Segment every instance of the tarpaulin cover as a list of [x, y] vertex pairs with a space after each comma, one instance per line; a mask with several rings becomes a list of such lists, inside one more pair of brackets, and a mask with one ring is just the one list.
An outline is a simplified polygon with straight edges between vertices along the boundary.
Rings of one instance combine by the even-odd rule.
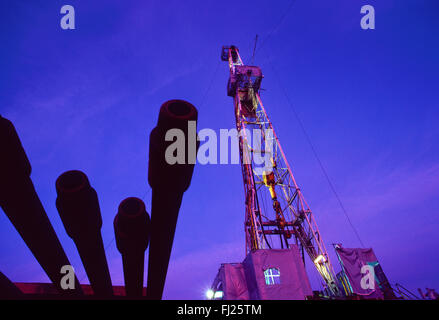
[[260, 68], [256, 66], [248, 66], [237, 65], [235, 68], [235, 73], [231, 74], [228, 83], [227, 88], [227, 92], [228, 96], [234, 96], [236, 92], [237, 86], [241, 89], [245, 89], [251, 87], [257, 92], [259, 91], [262, 79], [262, 72]]
[[336, 250], [342, 262], [343, 267], [351, 285], [353, 292], [366, 298], [370, 298], [379, 299], [383, 298], [383, 294], [375, 278], [374, 280], [375, 284], [373, 289], [363, 289], [361, 285], [361, 281], [363, 277], [367, 276], [366, 273], [362, 274], [360, 269], [365, 265], [369, 265], [373, 266], [377, 264], [378, 261], [374, 253], [372, 248], [347, 248], [338, 247]]
[[[293, 245], [290, 249], [271, 250], [257, 250], [248, 254], [243, 263], [245, 271], [250, 300], [304, 300], [306, 296], [312, 296], [312, 290], [297, 246]], [[279, 272], [279, 283], [273, 284], [267, 284], [264, 273], [267, 269], [276, 268]]]
[[262, 73], [261, 69], [257, 66], [239, 65], [238, 65], [234, 68], [236, 68], [236, 73], [239, 75], [245, 75], [249, 74], [253, 77], [257, 77], [261, 78], [262, 77]]
[[248, 300], [249, 296], [245, 276], [243, 264], [239, 263], [240, 264], [223, 264], [220, 269], [217, 278], [221, 284], [223, 292], [223, 296], [225, 300]]

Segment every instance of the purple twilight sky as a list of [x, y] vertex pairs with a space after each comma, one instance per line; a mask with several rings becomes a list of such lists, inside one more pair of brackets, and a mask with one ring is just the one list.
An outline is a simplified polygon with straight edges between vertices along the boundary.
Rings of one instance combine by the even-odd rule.
[[[199, 109], [199, 128], [230, 129], [234, 127], [233, 100], [226, 95], [228, 65], [220, 60], [221, 45], [237, 45], [245, 63], [250, 61], [255, 35], [259, 34], [260, 46], [253, 61], [264, 73], [262, 98], [303, 193], [313, 211], [326, 245], [334, 260], [331, 243], [341, 243], [346, 247], [358, 247], [359, 243], [328, 184], [294, 115], [292, 108], [298, 113], [319, 156], [364, 244], [373, 248], [391, 282], [400, 283], [412, 290], [428, 287], [439, 289], [439, 278], [437, 274], [439, 235], [439, 107], [438, 103], [439, 45], [439, 2], [434, 0], [352, 0], [320, 1], [314, 0], [278, 1], [82, 1], [76, 0], [30, 1], [2, 0], [0, 6], [0, 114], [14, 123], [33, 167], [32, 178], [50, 219], [80, 279], [86, 284], [87, 279], [73, 241], [66, 234], [55, 207], [55, 180], [62, 172], [73, 169], [83, 170], [98, 193], [104, 222], [102, 232], [113, 284], [123, 284], [121, 259], [113, 240], [113, 219], [120, 201], [129, 196], [143, 198], [149, 211], [151, 194], [147, 179], [148, 137], [157, 120], [158, 109], [164, 101], [175, 98], [188, 100]], [[205, 290], [212, 282], [221, 262], [241, 262], [245, 256], [243, 187], [240, 165], [198, 165], [190, 187], [183, 199], [164, 295], [165, 299], [203, 299]], [[0, 270], [14, 281], [49, 281], [5, 215], [0, 214]], [[76, 30], [60, 29], [60, 8], [65, 4], [73, 5], [76, 12]], [[362, 30], [360, 9], [365, 3], [375, 6], [376, 30]], [[315, 272], [310, 271], [310, 279], [315, 289], [317, 281]]]

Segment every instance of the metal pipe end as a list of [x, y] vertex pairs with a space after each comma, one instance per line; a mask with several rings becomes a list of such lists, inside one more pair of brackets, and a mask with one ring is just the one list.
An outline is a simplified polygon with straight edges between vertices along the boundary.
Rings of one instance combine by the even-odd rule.
[[90, 184], [87, 175], [81, 171], [77, 170], [72, 170], [65, 172], [58, 177], [56, 181], [56, 189], [58, 194], [62, 193], [65, 194], [71, 194], [77, 192], [86, 188], [90, 187]]
[[115, 236], [117, 247], [120, 253], [124, 254], [130, 251], [145, 251], [149, 244], [151, 224], [150, 223], [150, 217], [146, 210], [144, 202], [140, 199], [135, 197], [129, 197], [122, 201], [119, 206], [117, 215], [115, 216], [114, 223]]
[[97, 234], [100, 230], [102, 226], [102, 218], [97, 193], [91, 186], [87, 175], [81, 171], [77, 170], [71, 170], [65, 172], [58, 177], [55, 184], [57, 193], [56, 206], [62, 220], [67, 233], [72, 239], [80, 240], [92, 234]]
[[164, 102], [160, 109], [157, 127], [163, 130], [167, 130], [173, 128], [178, 128], [186, 131], [188, 121], [197, 121], [198, 117], [198, 112], [196, 108], [190, 103], [184, 100], [174, 99]]

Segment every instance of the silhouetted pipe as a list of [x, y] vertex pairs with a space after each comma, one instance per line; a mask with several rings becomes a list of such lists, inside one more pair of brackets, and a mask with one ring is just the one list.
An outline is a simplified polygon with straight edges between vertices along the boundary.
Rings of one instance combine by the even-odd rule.
[[126, 295], [130, 297], [143, 297], [144, 268], [144, 261], [145, 251], [148, 247], [150, 235], [150, 218], [148, 213], [146, 212], [145, 205], [140, 198], [131, 197], [122, 201], [119, 206], [117, 215], [114, 220], [114, 228], [117, 247], [122, 256]]
[[24, 241], [57, 289], [62, 293], [72, 295], [82, 294], [82, 290], [76, 278], [75, 289], [63, 290], [61, 287], [61, 280], [64, 275], [60, 273], [61, 269], [64, 265], [71, 265], [48, 218], [46, 213], [37, 195], [30, 177], [31, 171], [31, 166], [26, 155], [19, 138], [13, 125], [10, 121], [0, 116], [0, 205]]
[[0, 273], [0, 299], [19, 299], [24, 297], [24, 296], [20, 289], [15, 286], [1, 271]]
[[73, 240], [77, 248], [92, 288], [95, 295], [102, 296], [109, 296], [113, 295], [112, 285], [101, 234], [102, 220], [97, 193], [91, 186], [87, 177], [83, 172], [75, 170], [65, 172], [56, 179], [56, 189], [57, 193], [56, 206], [67, 233]]
[[[151, 132], [150, 136], [149, 159], [148, 180], [152, 190], [152, 202], [151, 223], [152, 227], [148, 266], [147, 293], [148, 299], [161, 300], [171, 252], [177, 220], [183, 194], [189, 187], [192, 177], [198, 145], [196, 135], [197, 109], [191, 104], [182, 100], [171, 100], [164, 103], [161, 107], [157, 125]], [[165, 153], [168, 146], [174, 142], [165, 140], [166, 132], [171, 129], [181, 129], [185, 135], [185, 164], [169, 164], [165, 158]], [[188, 129], [188, 121], [194, 121], [194, 126]]]

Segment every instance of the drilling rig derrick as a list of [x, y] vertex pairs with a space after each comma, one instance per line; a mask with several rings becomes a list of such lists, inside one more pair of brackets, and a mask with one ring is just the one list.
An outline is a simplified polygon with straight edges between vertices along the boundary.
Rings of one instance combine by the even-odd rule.
[[[264, 107], [259, 93], [263, 74], [259, 67], [245, 65], [240, 56], [238, 48], [234, 46], [222, 46], [221, 60], [229, 62], [230, 75], [227, 87], [227, 95], [234, 98], [234, 109], [239, 141], [239, 149], [244, 186], [245, 202], [245, 220], [244, 225], [246, 237], [246, 249], [247, 253], [262, 249], [287, 249], [294, 243], [301, 249], [303, 262], [305, 251], [318, 271], [331, 295], [338, 296], [339, 292], [334, 271], [313, 215], [297, 184], [274, 129]], [[256, 131], [260, 133], [257, 139], [251, 139], [250, 133]], [[261, 157], [269, 160], [261, 167]]]

